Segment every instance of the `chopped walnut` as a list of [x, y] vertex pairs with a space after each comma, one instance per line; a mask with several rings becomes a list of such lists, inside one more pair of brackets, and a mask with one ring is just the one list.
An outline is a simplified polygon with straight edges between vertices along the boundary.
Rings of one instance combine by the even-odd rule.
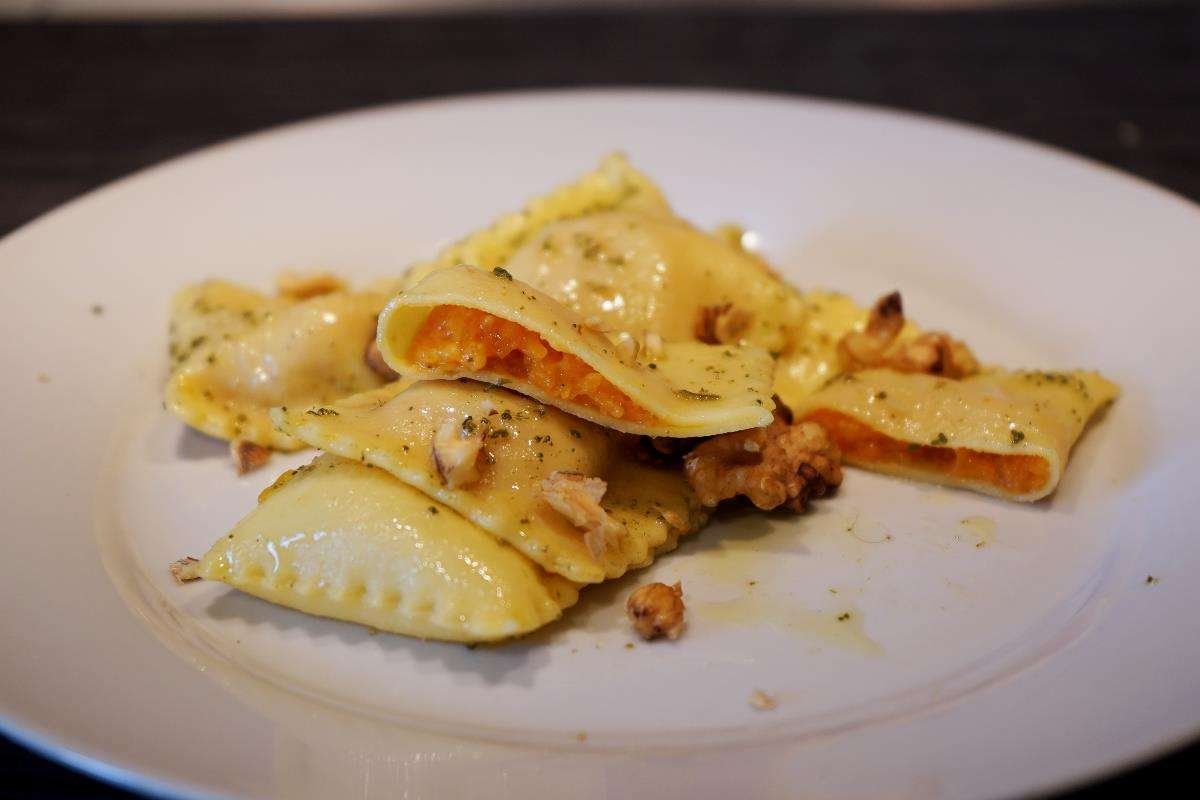
[[615, 346], [618, 357], [623, 361], [630, 362], [635, 361], [640, 350], [640, 345], [637, 339], [633, 335], [625, 331], [618, 333], [615, 339]]
[[737, 342], [749, 328], [753, 318], [751, 313], [730, 303], [719, 305], [702, 307], [698, 313], [694, 328], [695, 337], [700, 341], [711, 344], [729, 344]]
[[887, 359], [884, 366], [900, 372], [917, 372], [957, 379], [969, 376], [979, 371], [979, 364], [965, 344], [941, 332], [930, 332], [919, 335], [916, 339], [902, 344]]
[[671, 640], [677, 639], [683, 630], [685, 608], [681, 583], [677, 582], [672, 586], [657, 582], [638, 587], [629, 595], [626, 605], [627, 615], [635, 630], [643, 639], [650, 640], [664, 635]]
[[237, 474], [242, 475], [262, 467], [269, 461], [271, 454], [270, 449], [246, 440], [238, 440], [231, 441], [230, 449], [234, 462]]
[[646, 332], [644, 338], [643, 345], [645, 354], [649, 359], [653, 360], [661, 358], [664, 354], [664, 342], [660, 334], [653, 332]]
[[447, 420], [435, 434], [433, 444], [433, 454], [435, 465], [443, 482], [448, 488], [455, 489], [466, 486], [479, 480], [480, 474], [477, 464], [478, 457], [483, 447], [484, 425], [474, 423], [468, 418], [464, 420]]
[[803, 511], [809, 499], [819, 497], [842, 484], [841, 453], [821, 425], [811, 422], [788, 424], [780, 411], [769, 426], [721, 435], [707, 439], [684, 457], [685, 475], [704, 506], [713, 507], [721, 501], [743, 494], [758, 508], [768, 510], [782, 507], [795, 512]]
[[195, 581], [201, 579], [198, 568], [201, 560], [189, 556], [172, 562], [169, 566], [169, 570], [174, 579], [179, 583], [183, 583]]
[[601, 558], [608, 547], [624, 530], [624, 525], [610, 516], [599, 503], [607, 489], [607, 483], [602, 479], [561, 471], [554, 471], [541, 484], [542, 496], [549, 505], [565, 517], [574, 525], [584, 531], [584, 542], [593, 557]]
[[380, 377], [389, 382], [396, 380], [401, 376], [390, 367], [384, 359], [378, 346], [376, 339], [372, 336], [367, 345], [364, 354], [364, 360], [368, 367]]
[[838, 342], [838, 350], [843, 369], [848, 372], [880, 367], [902, 372], [918, 372], [958, 379], [978, 372], [979, 364], [965, 344], [941, 332], [930, 332], [922, 334], [910, 341], [896, 344], [896, 340], [904, 326], [905, 322], [901, 297], [897, 291], [879, 299], [871, 311], [864, 330], [848, 333]]
[[679, 513], [673, 510], [664, 510], [660, 515], [665, 522], [673, 529], [681, 531], [686, 531], [688, 527], [687, 520]]
[[749, 704], [756, 709], [761, 710], [771, 710], [777, 707], [777, 701], [770, 695], [760, 690], [754, 690], [749, 698]]
[[327, 272], [308, 272], [284, 271], [278, 277], [276, 283], [277, 291], [280, 296], [298, 300], [303, 300], [322, 295], [344, 290], [347, 286], [339, 277]]

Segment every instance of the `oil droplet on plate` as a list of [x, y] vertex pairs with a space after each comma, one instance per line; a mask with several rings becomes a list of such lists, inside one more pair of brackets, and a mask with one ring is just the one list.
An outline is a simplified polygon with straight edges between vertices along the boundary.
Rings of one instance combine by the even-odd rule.
[[885, 650], [865, 633], [861, 611], [845, 608], [817, 611], [754, 595], [748, 595], [729, 600], [696, 604], [689, 608], [698, 623], [727, 623], [742, 626], [765, 624], [785, 632], [819, 640], [828, 645], [870, 656], [882, 656]]

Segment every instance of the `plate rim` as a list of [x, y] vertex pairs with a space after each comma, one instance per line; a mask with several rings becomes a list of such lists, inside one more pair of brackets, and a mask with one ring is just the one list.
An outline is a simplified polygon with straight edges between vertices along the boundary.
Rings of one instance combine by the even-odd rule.
[[[1073, 163], [1094, 172], [1098, 170], [1136, 189], [1149, 190], [1159, 198], [1200, 216], [1200, 202], [1124, 170], [1058, 146], [970, 122], [924, 112], [859, 101], [764, 90], [610, 84], [575, 88], [547, 88], [456, 93], [412, 100], [403, 100], [319, 114], [273, 125], [183, 151], [109, 181], [65, 201], [23, 223], [0, 238], [0, 253], [5, 246], [44, 226], [55, 224], [59, 216], [83, 204], [103, 200], [105, 195], [164, 171], [255, 142], [325, 126], [348, 124], [367, 117], [496, 101], [549, 101], [591, 97], [630, 95], [756, 101], [848, 111], [884, 119], [904, 119], [926, 126], [987, 139]], [[114, 786], [158, 797], [217, 797], [195, 785], [80, 750], [31, 719], [19, 719], [7, 710], [0, 712], [0, 732], [35, 753]], [[1157, 742], [1105, 765], [1030, 789], [1039, 794], [1058, 792], [1100, 781], [1200, 742], [1200, 719], [1183, 735], [1156, 737]]]

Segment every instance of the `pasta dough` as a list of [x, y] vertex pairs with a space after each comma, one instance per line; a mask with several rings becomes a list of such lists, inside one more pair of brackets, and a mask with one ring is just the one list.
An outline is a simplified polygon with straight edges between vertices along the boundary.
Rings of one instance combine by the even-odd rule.
[[198, 565], [200, 577], [221, 581], [266, 600], [308, 613], [356, 622], [382, 630], [411, 636], [467, 642], [492, 641], [526, 633], [554, 620], [578, 598], [575, 584], [544, 572], [513, 549], [495, 539], [448, 508], [378, 469], [324, 454], [308, 466], [286, 474], [260, 497], [259, 505], [211, 548]]
[[1012, 500], [1029, 501], [1043, 498], [1055, 490], [1072, 448], [1092, 416], [1117, 396], [1118, 387], [1094, 372], [991, 371], [959, 380], [885, 370], [868, 370], [842, 376], [795, 406], [796, 417], [821, 423], [838, 444], [846, 462], [882, 472], [961, 487]]
[[805, 311], [800, 293], [780, 280], [760, 258], [712, 234], [700, 231], [678, 217], [646, 215], [625, 210], [587, 216], [549, 225], [527, 241], [505, 265], [512, 276], [542, 290], [585, 317], [597, 317], [606, 328], [639, 334], [648, 330], [669, 341], [695, 341], [698, 325], [706, 309], [734, 308], [746, 318], [726, 334], [726, 343], [745, 342], [778, 353], [787, 349], [800, 333]]
[[[451, 507], [548, 570], [585, 584], [619, 576], [629, 569], [649, 564], [656, 552], [672, 548], [680, 535], [696, 531], [707, 517], [679, 470], [654, 467], [632, 461], [630, 437], [602, 428], [503, 389], [471, 381], [425, 381], [406, 388], [394, 384], [321, 407], [277, 409], [271, 415], [280, 429], [312, 446], [384, 469], [409, 485]], [[545, 502], [539, 486], [555, 471], [600, 478], [609, 484], [601, 505], [625, 527], [616, 545], [596, 558], [585, 545], [583, 532]], [[442, 475], [434, 453], [437, 437], [448, 426], [452, 434], [466, 433], [482, 443], [482, 449], [469, 457], [479, 465], [479, 477], [462, 486], [449, 485]]]
[[364, 362], [364, 350], [374, 334], [376, 316], [386, 300], [385, 294], [338, 292], [296, 302], [267, 297], [223, 282], [210, 282], [179, 296], [172, 325], [179, 336], [177, 368], [166, 386], [166, 406], [190, 426], [210, 435], [230, 440], [238, 439], [281, 450], [293, 450], [303, 446], [299, 441], [275, 429], [268, 416], [269, 407], [288, 404], [307, 405], [326, 401], [380, 386], [384, 381]]
[[667, 343], [659, 357], [651, 352], [621, 354], [618, 345], [601, 333], [590, 329], [582, 318], [545, 294], [517, 281], [500, 268], [491, 273], [461, 265], [435, 271], [417, 285], [393, 299], [379, 318], [378, 346], [384, 358], [398, 373], [420, 377], [468, 377], [504, 385], [588, 420], [626, 432], [675, 437], [703, 436], [768, 425], [772, 419], [771, 378], [774, 364], [765, 350], [751, 347], [705, 345], [694, 342]]
[[504, 215], [487, 228], [474, 233], [447, 247], [432, 260], [412, 265], [406, 277], [407, 285], [411, 286], [436, 269], [468, 264], [487, 269], [505, 265], [516, 251], [539, 230], [552, 223], [605, 211], [626, 210], [652, 216], [672, 214], [659, 188], [646, 176], [632, 167], [622, 154], [613, 154], [606, 157], [597, 168], [573, 183], [565, 185], [531, 201], [521, 211]]

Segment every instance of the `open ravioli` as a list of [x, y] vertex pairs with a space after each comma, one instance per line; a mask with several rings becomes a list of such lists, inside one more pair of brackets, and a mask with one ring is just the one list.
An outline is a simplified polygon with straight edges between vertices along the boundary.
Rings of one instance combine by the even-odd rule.
[[603, 211], [626, 210], [649, 216], [670, 215], [671, 211], [659, 188], [645, 175], [631, 166], [622, 154], [611, 154], [602, 160], [599, 166], [573, 183], [562, 186], [529, 202], [521, 211], [504, 215], [487, 228], [476, 232], [445, 248], [432, 260], [412, 265], [406, 277], [407, 285], [413, 285], [435, 269], [470, 264], [487, 269], [505, 265], [516, 251], [535, 234], [549, 224]]
[[387, 363], [400, 374], [431, 378], [466, 377], [507, 386], [595, 423], [627, 432], [670, 437], [704, 436], [768, 425], [772, 418], [771, 382], [774, 365], [767, 351], [755, 347], [707, 345], [694, 342], [666, 343], [659, 352], [624, 351], [604, 334], [589, 328], [583, 318], [545, 294], [514, 279], [500, 267], [489, 273], [466, 265], [433, 271], [422, 282], [393, 298], [379, 318], [378, 347]]
[[887, 370], [870, 370], [843, 375], [793, 408], [798, 418], [819, 422], [837, 443], [846, 462], [882, 472], [960, 487], [1012, 500], [1033, 501], [1051, 494], [1058, 484], [1072, 448], [1093, 415], [1117, 396], [1119, 387], [1093, 372], [991, 371], [959, 380]]
[[376, 317], [386, 301], [386, 294], [371, 292], [333, 292], [297, 302], [270, 297], [225, 282], [211, 281], [184, 291], [174, 300], [171, 324], [175, 370], [166, 387], [166, 405], [188, 425], [218, 438], [243, 440], [284, 451], [301, 448], [301, 442], [275, 429], [267, 413], [272, 406], [292, 404], [306, 406], [374, 388], [385, 382], [364, 360], [364, 351], [374, 336]]
[[575, 584], [548, 573], [454, 512], [381, 470], [326, 454], [305, 467], [286, 473], [260, 496], [260, 504], [209, 550], [199, 565], [199, 577], [220, 581], [265, 600], [308, 613], [350, 621], [398, 634], [463, 642], [491, 641], [527, 633], [558, 618], [578, 597]]
[[[424, 381], [405, 388], [394, 384], [320, 407], [277, 409], [271, 413], [280, 429], [314, 447], [381, 468], [429, 496], [439, 500], [510, 545], [547, 570], [581, 583], [599, 582], [650, 563], [655, 554], [674, 547], [679, 536], [696, 531], [707, 516], [679, 470], [659, 468], [633, 461], [630, 436], [596, 426], [520, 395], [485, 384], [465, 381]], [[541, 483], [556, 472], [599, 478], [608, 483], [600, 505], [622, 528], [614, 543], [597, 556], [587, 547], [583, 532], [543, 499]], [[439, 462], [440, 436], [449, 435], [451, 447], [472, 439], [479, 449], [468, 450], [470, 481], [447, 480], [447, 465]]]

